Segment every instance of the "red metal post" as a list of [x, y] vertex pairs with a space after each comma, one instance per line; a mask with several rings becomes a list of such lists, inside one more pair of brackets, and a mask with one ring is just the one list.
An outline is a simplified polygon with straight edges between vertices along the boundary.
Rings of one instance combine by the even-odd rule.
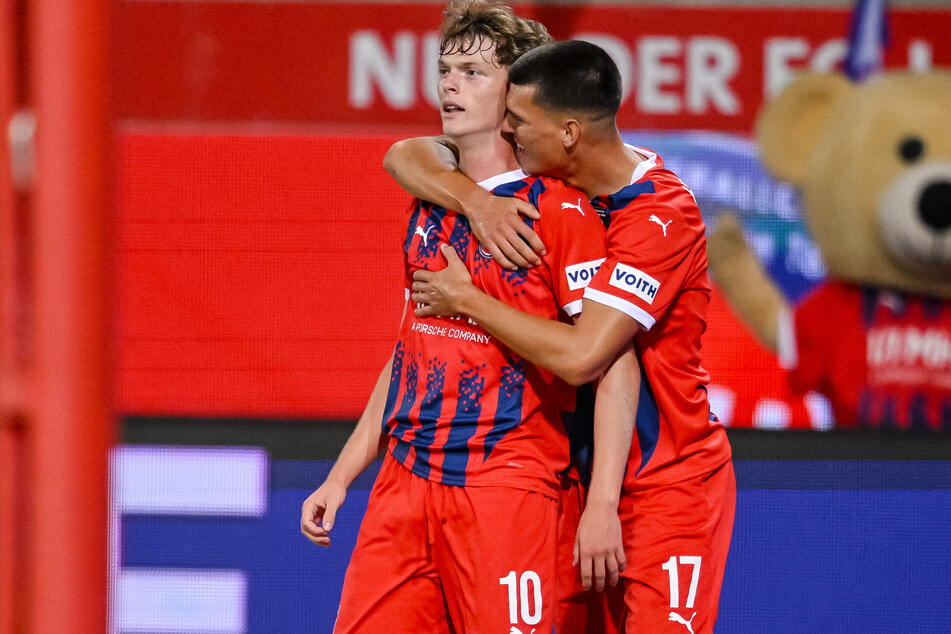
[[107, 631], [107, 550], [108, 452], [114, 440], [110, 360], [110, 224], [109, 150], [111, 146], [107, 93], [109, 0], [32, 0], [29, 13], [30, 90], [36, 116], [36, 166], [32, 227], [33, 346], [29, 422], [31, 474], [29, 527], [31, 599], [28, 614], [28, 631], [40, 634], [93, 634]]
[[0, 136], [4, 141], [0, 155], [0, 634], [13, 634], [22, 618], [20, 590], [16, 581], [24, 575], [23, 534], [18, 517], [23, 513], [25, 503], [23, 494], [25, 455], [23, 428], [20, 424], [22, 412], [21, 388], [22, 370], [18, 332], [21, 307], [17, 304], [19, 280], [17, 261], [17, 211], [11, 175], [10, 153], [6, 141], [6, 127], [15, 111], [17, 96], [16, 66], [17, 36], [17, 8], [15, 0], [3, 0], [0, 4]]

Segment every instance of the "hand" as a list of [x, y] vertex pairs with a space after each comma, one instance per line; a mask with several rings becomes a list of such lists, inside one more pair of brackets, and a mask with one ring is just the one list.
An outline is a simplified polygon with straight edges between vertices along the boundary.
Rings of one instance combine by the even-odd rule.
[[587, 504], [579, 522], [575, 543], [574, 556], [574, 565], [579, 565], [583, 587], [587, 590], [593, 588], [601, 592], [605, 587], [605, 581], [614, 587], [618, 582], [619, 574], [626, 568], [626, 560], [623, 547], [621, 526], [616, 509], [604, 504]]
[[448, 266], [440, 271], [429, 271], [421, 270], [414, 273], [411, 300], [419, 305], [414, 312], [417, 317], [440, 316], [453, 316], [461, 314], [461, 301], [465, 293], [471, 291], [478, 292], [472, 284], [469, 272], [452, 246], [444, 243], [439, 246]]
[[749, 251], [739, 218], [734, 212], [722, 212], [711, 229], [707, 231], [707, 240], [708, 258], [712, 267], [719, 271], [725, 264]]
[[539, 254], [544, 255], [546, 250], [538, 235], [524, 221], [521, 216], [537, 220], [540, 216], [538, 210], [527, 202], [516, 198], [492, 196], [487, 203], [482, 204], [476, 209], [468, 210], [466, 214], [470, 219], [470, 225], [475, 236], [480, 242], [482, 247], [504, 268], [511, 270], [534, 267], [542, 263]]
[[322, 485], [305, 500], [302, 506], [301, 525], [301, 532], [316, 545], [328, 547], [330, 543], [329, 533], [333, 526], [337, 512], [344, 502], [346, 497], [346, 488], [328, 480]]

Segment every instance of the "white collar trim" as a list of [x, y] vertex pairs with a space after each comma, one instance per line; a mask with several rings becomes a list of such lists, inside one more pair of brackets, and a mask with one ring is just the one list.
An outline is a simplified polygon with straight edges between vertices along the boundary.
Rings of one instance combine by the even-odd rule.
[[631, 179], [630, 184], [636, 183], [651, 169], [657, 166], [657, 154], [649, 150], [628, 144], [625, 144], [626, 147], [646, 157], [646, 160], [640, 162], [634, 171]]
[[525, 179], [528, 176], [520, 169], [518, 169], [491, 177], [478, 183], [478, 185], [489, 191], [491, 191], [500, 185]]

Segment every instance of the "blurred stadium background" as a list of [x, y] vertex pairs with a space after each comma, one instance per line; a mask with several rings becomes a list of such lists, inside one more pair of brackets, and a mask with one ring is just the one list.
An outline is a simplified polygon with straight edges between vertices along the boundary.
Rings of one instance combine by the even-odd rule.
[[[408, 199], [381, 170], [382, 154], [399, 137], [439, 132], [434, 105], [436, 28], [444, 3], [281, 1], [11, 0], [2, 4], [3, 106], [13, 153], [3, 157], [3, 302], [0, 581], [0, 632], [331, 632], [343, 574], [374, 475], [372, 469], [355, 484], [328, 550], [312, 547], [299, 533], [299, 504], [322, 480], [354, 422], [393, 343], [402, 302], [400, 246]], [[738, 512], [717, 632], [948, 632], [951, 563], [951, 436], [837, 430], [821, 397], [791, 395], [774, 357], [758, 346], [715, 295], [704, 344], [713, 407], [728, 427], [737, 462]], [[614, 56], [629, 87], [619, 120], [629, 141], [658, 151], [694, 190], [709, 224], [724, 210], [739, 210], [760, 257], [793, 301], [824, 276], [823, 263], [800, 220], [796, 193], [762, 172], [750, 134], [759, 106], [801, 69], [833, 70], [843, 57], [851, 2], [668, 2], [513, 4], [519, 12], [543, 21], [556, 38], [580, 37], [601, 44]], [[887, 68], [951, 66], [951, 9], [944, 0], [892, 1]], [[72, 383], [47, 383], [74, 396], [58, 400], [37, 389], [33, 406], [16, 378], [42, 365], [69, 366], [81, 376]], [[83, 300], [56, 294], [77, 280], [89, 287], [94, 310], [85, 332], [49, 316], [85, 314]], [[56, 460], [107, 465], [87, 455], [114, 443], [108, 463], [108, 495], [98, 472], [57, 469]], [[91, 210], [108, 242], [81, 235], [85, 250], [64, 250]], [[60, 332], [88, 343], [71, 357], [45, 353]], [[71, 556], [81, 551], [102, 559], [91, 572]], [[87, 269], [106, 271], [106, 284], [67, 272]], [[61, 267], [46, 269], [36, 254], [52, 254]], [[35, 173], [30, 167], [33, 120], [37, 127]], [[99, 194], [83, 180], [108, 177]]]

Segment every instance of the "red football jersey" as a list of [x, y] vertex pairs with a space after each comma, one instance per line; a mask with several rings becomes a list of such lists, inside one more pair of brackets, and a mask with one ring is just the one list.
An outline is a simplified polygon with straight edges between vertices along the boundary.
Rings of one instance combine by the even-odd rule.
[[[468, 318], [418, 318], [408, 309], [397, 343], [383, 425], [390, 437], [390, 449], [395, 458], [419, 476], [448, 485], [512, 486], [555, 496], [558, 489], [558, 474], [569, 465], [569, 449], [561, 413], [573, 411], [576, 391], [548, 371], [531, 366]], [[583, 291], [605, 257], [605, 231], [598, 217], [583, 195], [556, 180], [528, 178], [518, 170], [482, 184], [498, 195], [515, 195], [536, 205], [542, 217], [532, 227], [548, 247], [541, 266], [507, 272], [480, 248], [464, 215], [424, 202], [416, 201], [404, 245], [407, 289], [411, 284], [414, 270], [439, 270], [446, 265], [438, 247], [444, 242], [452, 245], [466, 265], [477, 288], [522, 311], [546, 318], [566, 320], [580, 310]]]
[[841, 282], [829, 282], [816, 289], [795, 312], [795, 350], [780, 350], [781, 361], [789, 370], [790, 385], [798, 392], [820, 391], [830, 399], [837, 425], [934, 429], [951, 428], [951, 300], [903, 294]]
[[629, 186], [612, 195], [602, 196], [592, 201], [607, 227], [607, 259], [583, 297], [618, 309], [636, 320], [644, 329], [632, 339], [643, 369], [635, 432], [624, 487], [630, 489], [675, 482], [715, 470], [731, 458], [731, 451], [725, 431], [709, 409], [706, 388], [709, 376], [700, 363], [701, 336], [706, 328], [705, 315], [710, 296], [704, 223], [692, 193], [675, 174], [664, 168], [662, 159], [650, 150], [632, 148], [648, 159], [637, 166]]

